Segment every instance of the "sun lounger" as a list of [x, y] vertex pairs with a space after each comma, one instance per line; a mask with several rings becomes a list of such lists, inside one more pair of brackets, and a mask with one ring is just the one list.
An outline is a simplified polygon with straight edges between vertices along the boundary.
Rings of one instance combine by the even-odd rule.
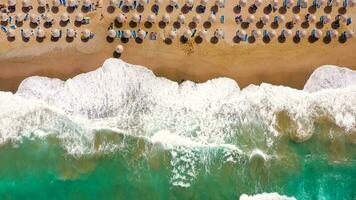
[[6, 33], [7, 33], [7, 28], [5, 26], [1, 26], [1, 30]]
[[10, 28], [13, 29], [17, 29], [17, 26], [15, 25], [11, 25]]
[[123, 1], [121, 0], [119, 3], [118, 7], [121, 8], [123, 4]]
[[136, 31], [131, 31], [131, 36], [134, 38], [136, 38]]
[[224, 19], [225, 19], [223, 14], [220, 18], [221, 25], [222, 24], [224, 24]]
[[197, 31], [197, 29], [194, 29], [194, 30], [191, 37], [194, 37]]
[[352, 24], [352, 18], [350, 16], [348, 19], [347, 17], [346, 24], [347, 26], [351, 24]]
[[14, 21], [12, 16], [10, 16], [9, 19], [9, 23], [12, 24], [13, 22]]

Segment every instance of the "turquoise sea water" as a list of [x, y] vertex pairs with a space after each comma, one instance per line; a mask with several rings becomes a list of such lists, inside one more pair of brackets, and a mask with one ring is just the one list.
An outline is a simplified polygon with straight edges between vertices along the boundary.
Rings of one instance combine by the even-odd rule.
[[[120, 150], [108, 153], [78, 156], [69, 155], [63, 148], [58, 138], [51, 136], [40, 139], [25, 139], [19, 143], [8, 143], [0, 147], [0, 199], [153, 199], [238, 199], [241, 194], [253, 194], [265, 192], [275, 192], [300, 199], [323, 199], [327, 200], [342, 199], [356, 199], [356, 150], [355, 145], [347, 144], [345, 134], [335, 134], [333, 138], [323, 136], [322, 130], [318, 130], [312, 138], [305, 142], [297, 144], [284, 137], [278, 138], [278, 142], [272, 147], [266, 147], [263, 136], [256, 133], [246, 133], [236, 138], [235, 144], [241, 146], [243, 151], [248, 152], [258, 147], [272, 156], [266, 159], [258, 153], [247, 156], [242, 153], [231, 152], [227, 147], [211, 146], [201, 146], [195, 147], [179, 146], [169, 149], [165, 148], [159, 143], [153, 144], [144, 139], [122, 135], [114, 132], [103, 131], [96, 133], [94, 147], [98, 148], [105, 143], [114, 143], [121, 144]], [[184, 186], [171, 184], [181, 179], [182, 183], [189, 184]], [[255, 137], [261, 137], [257, 141], [248, 135]], [[174, 178], [176, 174], [180, 174], [182, 178]]]

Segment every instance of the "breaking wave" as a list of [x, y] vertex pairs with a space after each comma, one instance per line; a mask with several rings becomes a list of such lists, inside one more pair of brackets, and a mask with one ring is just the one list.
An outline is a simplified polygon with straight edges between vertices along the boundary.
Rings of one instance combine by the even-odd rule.
[[[218, 78], [199, 84], [188, 81], [180, 84], [156, 76], [149, 70], [141, 66], [132, 65], [117, 59], [108, 59], [101, 68], [65, 81], [43, 77], [31, 77], [24, 80], [15, 94], [4, 92], [0, 92], [0, 162], [5, 151], [16, 151], [22, 158], [31, 152], [42, 151], [55, 152], [52, 159], [61, 164], [48, 168], [53, 170], [57, 181], [78, 180], [84, 174], [103, 173], [101, 166], [112, 169], [110, 166], [116, 166], [132, 177], [123, 179], [132, 187], [137, 184], [152, 189], [152, 184], [160, 185], [162, 196], [148, 195], [147, 199], [187, 198], [204, 199], [204, 190], [208, 194], [210, 199], [236, 199], [243, 193], [252, 194], [266, 192], [277, 192], [304, 199], [344, 197], [339, 199], [351, 199], [355, 194], [352, 189], [356, 184], [355, 176], [356, 142], [356, 72], [348, 69], [334, 66], [322, 66], [314, 72], [302, 90], [267, 84], [251, 85], [241, 90], [236, 82], [227, 78]], [[44, 154], [37, 155], [41, 161], [34, 165], [32, 170], [38, 168], [44, 159], [48, 161], [48, 156]], [[136, 190], [126, 198], [137, 199], [145, 192]], [[345, 178], [338, 187], [332, 188], [331, 183], [339, 177]], [[314, 179], [321, 179], [312, 191], [305, 191], [308, 186], [315, 184]], [[321, 168], [319, 173], [314, 171], [321, 166], [328, 166], [332, 168]], [[117, 164], [105, 163], [106, 158]], [[0, 194], [12, 187], [8, 185]], [[62, 154], [68, 158], [63, 161]], [[193, 191], [202, 191], [199, 195]], [[219, 189], [218, 184], [225, 188]]]

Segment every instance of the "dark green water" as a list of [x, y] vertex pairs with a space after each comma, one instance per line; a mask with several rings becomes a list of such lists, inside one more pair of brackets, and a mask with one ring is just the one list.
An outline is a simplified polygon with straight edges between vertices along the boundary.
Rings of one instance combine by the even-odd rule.
[[[238, 199], [241, 194], [253, 194], [265, 192], [275, 192], [300, 199], [351, 200], [356, 198], [356, 150], [355, 145], [348, 143], [349, 138], [342, 134], [334, 134], [333, 140], [317, 131], [312, 138], [305, 142], [297, 144], [284, 137], [276, 138], [274, 145], [267, 147], [265, 140], [262, 136], [254, 135], [247, 136], [237, 136], [235, 144], [240, 147], [242, 151], [235, 151], [223, 146], [176, 146], [167, 148], [158, 143], [153, 144], [144, 139], [108, 132], [96, 133], [93, 148], [98, 150], [102, 144], [110, 143], [122, 144], [120, 148], [113, 152], [106, 152], [94, 153], [89, 155], [75, 156], [68, 154], [64, 148], [61, 141], [54, 136], [50, 136], [43, 139], [23, 139], [21, 143], [8, 143], [0, 147], [0, 199]], [[251, 156], [251, 153], [256, 147], [270, 156], [266, 159], [260, 156]], [[184, 183], [185, 187], [180, 186], [175, 183]], [[258, 137], [251, 140], [251, 136]]]

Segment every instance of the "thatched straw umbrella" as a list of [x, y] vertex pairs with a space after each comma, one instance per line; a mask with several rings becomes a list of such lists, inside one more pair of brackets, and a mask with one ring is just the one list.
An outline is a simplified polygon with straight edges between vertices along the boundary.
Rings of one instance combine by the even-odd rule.
[[154, 23], [156, 20], [156, 16], [153, 14], [151, 14], [147, 17], [147, 21], [150, 23]]
[[169, 23], [170, 21], [170, 15], [167, 13], [165, 13], [162, 17], [162, 21], [165, 23]]
[[192, 19], [193, 22], [197, 24], [200, 23], [201, 20], [201, 16], [197, 14], [198, 15], [195, 15]]
[[14, 29], [9, 29], [7, 33], [6, 32], [7, 37], [11, 38], [15, 37], [15, 33]]
[[36, 36], [39, 38], [44, 38], [45, 37], [45, 33], [43, 29], [40, 28], [36, 30]]
[[144, 30], [140, 30], [137, 32], [137, 36], [142, 39], [144, 39], [146, 35], [146, 32]]
[[177, 22], [180, 22], [178, 23], [183, 24], [185, 20], [185, 16], [182, 14], [180, 14], [177, 18]]
[[24, 17], [22, 13], [17, 13], [15, 17], [16, 22], [22, 22], [24, 19]]
[[0, 18], [2, 22], [6, 22], [10, 19], [9, 18], [8, 14], [4, 13], [1, 13]]
[[207, 36], [207, 31], [205, 30], [201, 30], [198, 32], [198, 36], [203, 39]]
[[88, 29], [84, 29], [82, 32], [83, 37], [85, 38], [89, 38], [91, 35], [91, 31]]
[[184, 37], [188, 39], [190, 36], [191, 38], [192, 33], [191, 30], [188, 29], [186, 30], [185, 31], [183, 34]]
[[225, 1], [223, 0], [216, 0], [215, 3], [215, 5], [221, 8], [223, 8], [225, 5]]
[[15, 7], [16, 5], [16, 0], [8, 0], [8, 6], [11, 7]]
[[253, 22], [255, 18], [254, 15], [251, 14], [247, 16], [246, 21], [248, 24], [252, 23]]
[[46, 0], [37, 0], [38, 6], [39, 7], [45, 7], [47, 3]]
[[54, 38], [59, 38], [60, 36], [60, 31], [57, 29], [52, 29], [51, 32], [51, 36]]
[[116, 36], [116, 31], [114, 29], [110, 29], [109, 31], [108, 29], [107, 36], [111, 38], [115, 38]]
[[119, 54], [122, 54], [124, 50], [123, 46], [121, 45], [117, 45], [115, 49], [115, 52]]
[[131, 21], [137, 23], [140, 21], [140, 17], [137, 13], [133, 13], [131, 17]]
[[60, 5], [60, 1], [58, 0], [52, 0], [52, 6], [55, 7], [59, 7]]
[[216, 31], [215, 29], [214, 36], [219, 39], [220, 39], [224, 37], [224, 33], [223, 30], [219, 29], [217, 29]]
[[75, 21], [80, 22], [82, 22], [84, 18], [82, 13], [77, 13], [75, 17]]
[[120, 12], [116, 18], [116, 21], [120, 23], [124, 23], [126, 19], [125, 15], [124, 15], [121, 13]]
[[67, 37], [72, 38], [75, 36], [75, 30], [73, 29], [67, 29]]
[[260, 21], [261, 19], [262, 24], [266, 25], [268, 22], [270, 18], [269, 15], [264, 14], [261, 18]]
[[127, 29], [123, 31], [123, 34], [124, 38], [128, 38], [127, 39], [131, 37], [131, 31]]

